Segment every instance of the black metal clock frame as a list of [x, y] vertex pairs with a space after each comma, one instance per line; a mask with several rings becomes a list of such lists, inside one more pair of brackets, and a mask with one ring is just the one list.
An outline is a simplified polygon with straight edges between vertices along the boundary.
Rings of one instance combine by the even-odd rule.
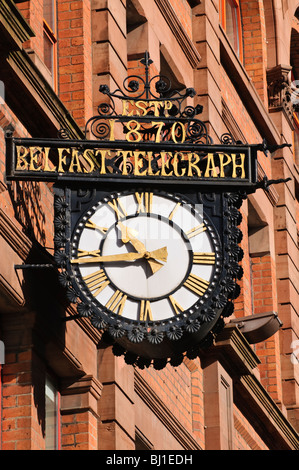
[[89, 318], [93, 326], [109, 334], [105, 336], [114, 344], [113, 349], [115, 354], [124, 354], [127, 362], [143, 368], [152, 362], [157, 369], [169, 363], [177, 366], [183, 359], [185, 354], [190, 358], [199, 353], [199, 347], [210, 344], [215, 334], [224, 327], [224, 319], [233, 313], [234, 306], [233, 301], [240, 294], [240, 288], [237, 282], [242, 276], [242, 269], [239, 263], [244, 255], [239, 245], [243, 234], [238, 227], [242, 218], [239, 209], [245, 196], [243, 193], [200, 193], [188, 190], [182, 194], [176, 194], [177, 200], [186, 200], [194, 204], [203, 203], [207, 225], [213, 226], [212, 230], [216, 252], [215, 271], [211, 286], [190, 312], [185, 312], [168, 320], [144, 322], [129, 320], [116, 315], [108, 309], [101, 308], [86, 295], [78, 283], [75, 272], [70, 265], [71, 254], [73, 249], [73, 235], [82, 215], [104, 197], [109, 198], [109, 189], [104, 190], [65, 188], [56, 188], [55, 205], [55, 261], [60, 271], [59, 280], [65, 288], [68, 300], [75, 305], [79, 316]]

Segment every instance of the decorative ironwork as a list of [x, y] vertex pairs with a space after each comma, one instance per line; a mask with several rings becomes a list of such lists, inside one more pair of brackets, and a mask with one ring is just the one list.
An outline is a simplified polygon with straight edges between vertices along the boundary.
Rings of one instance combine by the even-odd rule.
[[[152, 141], [156, 142], [173, 141], [180, 143], [213, 144], [212, 139], [209, 135], [205, 123], [196, 118], [204, 110], [201, 105], [192, 106], [184, 104], [188, 98], [194, 98], [197, 92], [192, 88], [186, 88], [184, 92], [172, 89], [172, 84], [168, 77], [156, 75], [150, 79], [150, 66], [153, 62], [150, 58], [147, 51], [144, 57], [140, 62], [145, 68], [145, 77], [138, 75], [132, 75], [123, 80], [123, 91], [119, 88], [112, 92], [107, 85], [101, 85], [99, 91], [109, 98], [109, 103], [105, 102], [98, 105], [98, 115], [94, 116], [87, 121], [85, 128], [85, 138], [91, 135], [95, 138], [102, 141], [106, 140], [119, 141], [115, 136], [117, 129], [119, 134], [125, 135], [129, 141]], [[116, 99], [122, 101], [123, 111], [121, 115], [117, 113]], [[130, 123], [135, 123], [135, 128], [130, 127]], [[116, 128], [119, 123], [122, 131]]]

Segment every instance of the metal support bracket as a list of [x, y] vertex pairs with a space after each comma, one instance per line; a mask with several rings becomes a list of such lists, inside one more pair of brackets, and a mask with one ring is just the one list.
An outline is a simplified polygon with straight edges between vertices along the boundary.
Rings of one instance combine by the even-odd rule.
[[55, 268], [55, 265], [53, 264], [24, 264], [22, 265], [16, 265], [13, 267], [17, 270], [34, 269], [42, 269]]

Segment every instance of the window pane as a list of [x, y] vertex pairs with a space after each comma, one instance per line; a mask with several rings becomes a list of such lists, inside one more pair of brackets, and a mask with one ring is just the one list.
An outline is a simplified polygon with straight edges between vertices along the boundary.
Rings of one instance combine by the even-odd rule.
[[44, 12], [43, 10], [44, 19], [55, 35], [55, 15], [54, 4], [54, 0], [44, 0], [44, 8], [43, 6]]
[[45, 387], [45, 413], [46, 417], [45, 422], [45, 440], [46, 450], [53, 450], [57, 449], [58, 445], [58, 416], [57, 395], [57, 391], [50, 380], [47, 377]]
[[235, 6], [232, 0], [226, 0], [226, 33], [238, 56], [240, 56], [240, 36], [238, 16], [239, 14], [239, 8]]
[[54, 56], [54, 46], [48, 35], [44, 32], [44, 62], [45, 64], [52, 74], [53, 76]]

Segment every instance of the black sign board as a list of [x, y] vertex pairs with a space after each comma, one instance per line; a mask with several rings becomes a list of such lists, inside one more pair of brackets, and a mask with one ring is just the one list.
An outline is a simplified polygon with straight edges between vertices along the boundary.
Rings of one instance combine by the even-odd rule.
[[256, 164], [257, 146], [243, 145], [197, 145], [189, 143], [177, 144], [173, 142], [156, 143], [152, 142], [103, 141], [87, 140], [80, 141], [70, 140], [56, 140], [22, 139], [7, 137], [7, 180], [30, 180], [60, 182], [77, 181], [81, 183], [119, 182], [126, 183], [138, 182], [143, 183], [153, 181], [158, 184], [198, 184], [212, 187], [228, 185], [240, 188], [251, 188], [256, 182]]

